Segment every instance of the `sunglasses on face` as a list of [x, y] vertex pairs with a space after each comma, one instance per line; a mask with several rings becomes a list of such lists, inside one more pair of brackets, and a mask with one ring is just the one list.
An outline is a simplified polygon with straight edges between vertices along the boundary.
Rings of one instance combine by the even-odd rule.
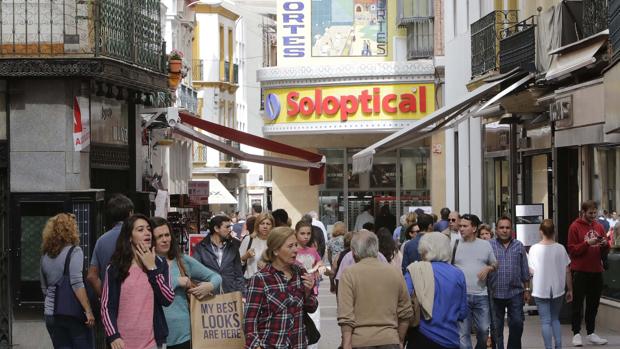
[[454, 218], [453, 218], [448, 220], [451, 222], [455, 222], [458, 220]]

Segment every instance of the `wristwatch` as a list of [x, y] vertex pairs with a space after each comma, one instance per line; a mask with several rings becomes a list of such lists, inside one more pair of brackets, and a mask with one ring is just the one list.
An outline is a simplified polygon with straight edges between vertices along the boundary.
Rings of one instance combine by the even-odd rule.
[[527, 292], [531, 292], [531, 288], [525, 288], [524, 291]]

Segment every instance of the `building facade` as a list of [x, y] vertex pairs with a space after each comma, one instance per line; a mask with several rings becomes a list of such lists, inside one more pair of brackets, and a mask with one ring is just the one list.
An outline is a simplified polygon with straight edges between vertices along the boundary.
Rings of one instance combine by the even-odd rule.
[[308, 211], [317, 211], [326, 226], [338, 221], [346, 222], [351, 230], [364, 206], [371, 205], [378, 214], [380, 207], [387, 205], [392, 213], [397, 216], [417, 207], [442, 207], [444, 200], [443, 165], [443, 135], [405, 146], [400, 149], [379, 154], [369, 172], [353, 173], [352, 156], [359, 150], [431, 113], [443, 103], [443, 41], [435, 39], [443, 36], [442, 1], [357, 1], [303, 0], [305, 1], [277, 1], [277, 66], [259, 70], [258, 75], [264, 97], [264, 134], [271, 139], [324, 154], [326, 161], [325, 183], [309, 187], [304, 172], [275, 167], [271, 169], [273, 209], [284, 208], [295, 221]]
[[96, 239], [105, 229], [104, 200], [111, 193], [122, 192], [132, 198], [138, 212], [150, 213], [150, 196], [143, 191], [142, 131], [139, 110], [143, 106], [165, 105], [169, 99], [165, 47], [161, 31], [161, 9], [159, 1], [129, 2], [102, 1], [94, 2], [65, 0], [50, 2], [3, 1], [0, 7], [4, 31], [0, 39], [0, 82], [2, 165], [0, 173], [0, 227], [1, 231], [0, 290], [0, 347], [12, 345], [27, 348], [51, 347], [42, 317], [43, 299], [39, 284], [39, 268], [41, 232], [48, 218], [60, 212], [75, 213], [79, 225], [81, 246], [85, 253], [85, 266]]
[[[497, 85], [494, 93], [487, 98], [473, 99], [456, 124], [445, 132], [448, 204], [461, 212], [470, 212], [480, 215], [483, 221], [493, 224], [502, 216], [512, 217], [516, 224], [516, 237], [528, 246], [538, 241], [538, 229], [528, 230], [521, 218], [523, 210], [535, 208], [535, 219], [552, 218], [556, 224], [559, 242], [566, 244], [568, 226], [579, 216], [580, 203], [591, 198], [598, 203], [602, 213], [616, 211], [620, 192], [617, 185], [617, 153], [619, 144], [616, 108], [613, 96], [616, 69], [612, 54], [617, 48], [614, 39], [618, 10], [613, 2], [592, 1], [458, 1], [445, 3], [446, 45], [446, 104], [472, 94], [491, 82], [513, 76]], [[610, 269], [604, 273], [604, 294], [601, 323], [606, 324], [616, 315], [620, 298], [616, 281], [620, 268], [617, 249], [612, 246]]]

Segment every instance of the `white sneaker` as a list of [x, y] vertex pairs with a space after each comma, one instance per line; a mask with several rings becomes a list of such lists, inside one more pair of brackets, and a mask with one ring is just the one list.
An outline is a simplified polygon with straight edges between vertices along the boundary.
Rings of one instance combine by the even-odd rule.
[[598, 345], [604, 345], [608, 343], [609, 342], [605, 339], [601, 338], [597, 335], [594, 333], [591, 334], [587, 336], [587, 338], [590, 343]]
[[572, 341], [573, 346], [578, 347], [584, 346], [583, 345], [581, 336], [578, 332], [578, 334], [575, 334]]

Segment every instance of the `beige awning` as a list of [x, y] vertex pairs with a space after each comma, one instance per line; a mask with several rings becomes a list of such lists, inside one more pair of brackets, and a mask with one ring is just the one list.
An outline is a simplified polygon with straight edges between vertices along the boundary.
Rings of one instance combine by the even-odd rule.
[[460, 115], [472, 105], [491, 95], [502, 82], [520, 75], [521, 74], [517, 72], [485, 84], [461, 97], [453, 103], [439, 109], [420, 120], [414, 125], [400, 130], [353, 155], [352, 160], [353, 173], [369, 172], [372, 168], [373, 158], [376, 153], [388, 151], [402, 147], [429, 136], [439, 130], [449, 122]]
[[607, 42], [609, 35], [609, 30], [606, 30], [589, 37], [549, 52], [549, 55], [553, 56], [551, 65], [545, 76], [545, 80], [552, 80], [560, 78], [569, 74], [579, 69], [587, 66], [596, 62], [595, 55], [603, 46]]
[[191, 181], [200, 181], [198, 182], [209, 181], [209, 192], [208, 201], [209, 205], [215, 204], [216, 205], [231, 204], [236, 205], [238, 202], [235, 197], [231, 194], [219, 180], [215, 178], [211, 178], [207, 179], [194, 179]]

